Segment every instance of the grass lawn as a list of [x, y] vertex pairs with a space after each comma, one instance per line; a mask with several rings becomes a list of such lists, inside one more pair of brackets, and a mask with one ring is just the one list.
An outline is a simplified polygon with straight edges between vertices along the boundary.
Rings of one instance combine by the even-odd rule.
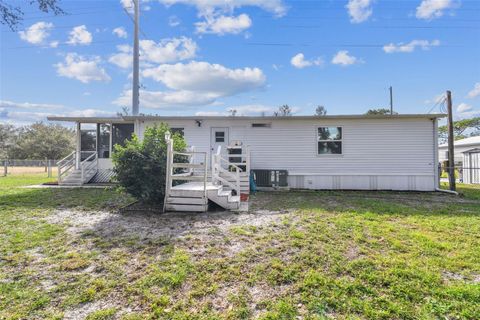
[[480, 319], [480, 187], [460, 185], [461, 197], [437, 193], [302, 191], [294, 192], [260, 193], [252, 197], [250, 214], [216, 212], [201, 214], [118, 213], [118, 208], [132, 201], [129, 197], [111, 189], [29, 189], [21, 186], [47, 181], [43, 176], [0, 177], [0, 319], [299, 319]]

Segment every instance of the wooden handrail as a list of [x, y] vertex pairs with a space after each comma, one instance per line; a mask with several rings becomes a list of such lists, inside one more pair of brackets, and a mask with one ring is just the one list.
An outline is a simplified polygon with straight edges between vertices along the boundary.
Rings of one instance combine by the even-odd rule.
[[[207, 168], [207, 152], [196, 152], [192, 146], [191, 151], [178, 152], [173, 150], [173, 141], [169, 132], [165, 133], [165, 140], [167, 144], [166, 182], [165, 188], [164, 211], [165, 211], [168, 198], [170, 195], [173, 184], [172, 185], [173, 180], [194, 181], [203, 181], [204, 198], [207, 199], [207, 179], [208, 175]], [[174, 156], [176, 155], [184, 156], [188, 157], [188, 163], [174, 163]], [[173, 175], [174, 168], [180, 168], [189, 169], [187, 173]], [[203, 155], [203, 163], [195, 164], [195, 155]], [[194, 169], [200, 169], [204, 168], [203, 175], [195, 176]]]

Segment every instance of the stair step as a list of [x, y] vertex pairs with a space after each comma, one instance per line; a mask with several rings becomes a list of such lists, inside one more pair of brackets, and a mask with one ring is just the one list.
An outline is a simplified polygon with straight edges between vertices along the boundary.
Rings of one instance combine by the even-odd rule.
[[186, 212], [206, 212], [208, 209], [208, 205], [193, 205], [173, 204], [166, 204], [166, 211]]
[[203, 198], [194, 198], [174, 197], [168, 197], [167, 199], [167, 203], [169, 204], [173, 204], [192, 205], [204, 205], [208, 204], [208, 200]]
[[229, 200], [230, 203], [240, 203], [240, 196], [231, 196]]
[[218, 195], [223, 197], [227, 197], [231, 195], [231, 191], [227, 190], [223, 190], [219, 192]]

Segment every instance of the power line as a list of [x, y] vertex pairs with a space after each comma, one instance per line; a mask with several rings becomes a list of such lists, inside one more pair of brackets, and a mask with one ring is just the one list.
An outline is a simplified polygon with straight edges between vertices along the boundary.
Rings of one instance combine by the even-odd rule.
[[[427, 112], [427, 114], [431, 113], [438, 105], [442, 103], [444, 104], [446, 100], [446, 98], [445, 94], [442, 94], [437, 100], [433, 107]], [[442, 111], [441, 109], [440, 111]], [[445, 113], [444, 111], [443, 113]]]
[[[72, 45], [67, 42], [62, 42], [64, 43], [59, 43], [55, 46], [52, 46], [48, 44], [38, 45], [21, 46], [5, 48], [6, 49], [8, 50], [21, 49], [35, 48], [40, 49], [54, 48], [60, 46], [68, 46]], [[119, 41], [115, 40], [110, 40], [108, 41], [93, 41], [89, 43], [89, 45], [106, 44], [112, 43], [116, 43]]]
[[[344, 43], [318, 44], [319, 43], [286, 43], [264, 42], [248, 42], [244, 45], [255, 46], [265, 46], [288, 47], [323, 47], [327, 48], [332, 47], [339, 47], [362, 48], [382, 48], [387, 44], [366, 44], [358, 43], [360, 44]], [[465, 47], [465, 45], [440, 45], [437, 47]]]
[[[135, 25], [135, 20], [128, 11], [127, 8], [123, 8], [126, 15], [130, 18], [131, 22]], [[140, 26], [139, 30], [142, 35], [145, 39], [148, 39], [148, 37], [144, 31], [143, 31], [141, 27]]]

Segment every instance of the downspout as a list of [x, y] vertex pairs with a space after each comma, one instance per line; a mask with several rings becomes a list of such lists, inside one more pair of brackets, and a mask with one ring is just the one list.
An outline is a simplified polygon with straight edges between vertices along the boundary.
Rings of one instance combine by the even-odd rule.
[[434, 181], [435, 189], [439, 189], [440, 187], [440, 180], [438, 166], [439, 162], [438, 157], [438, 120], [439, 119], [436, 118], [432, 119], [433, 125], [433, 144], [434, 148], [433, 149], [434, 153], [433, 155], [433, 159]]
[[458, 192], [444, 189], [436, 188], [435, 191], [440, 192], [451, 194], [456, 195], [458, 196], [459, 194]]

